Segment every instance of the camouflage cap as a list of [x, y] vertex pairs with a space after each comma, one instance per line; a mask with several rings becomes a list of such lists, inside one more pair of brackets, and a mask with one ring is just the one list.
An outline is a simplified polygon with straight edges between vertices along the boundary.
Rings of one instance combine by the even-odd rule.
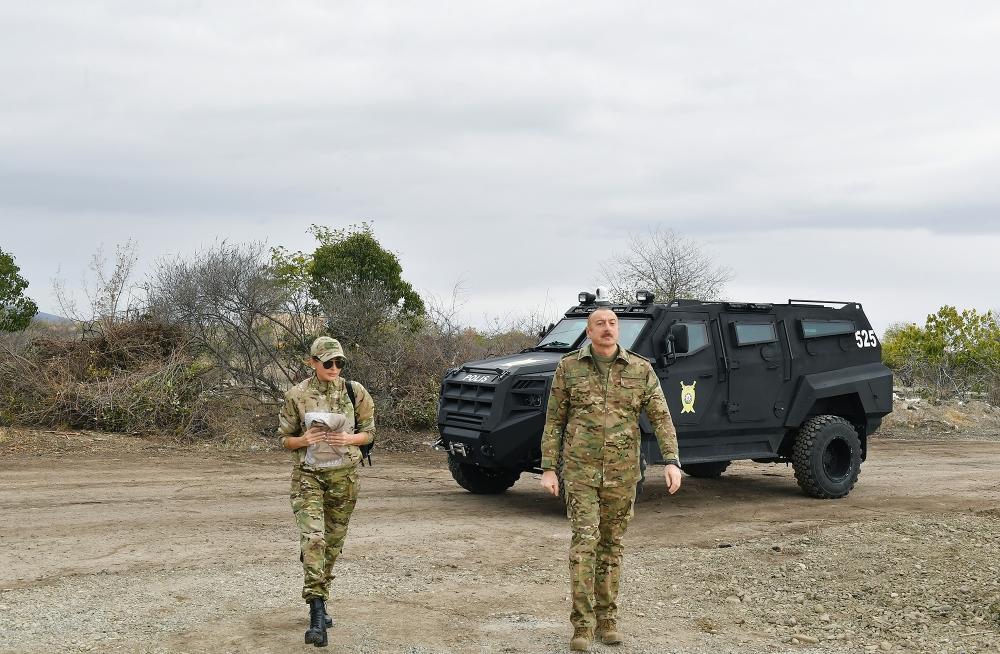
[[340, 342], [335, 339], [325, 336], [321, 336], [313, 341], [310, 350], [311, 356], [315, 357], [321, 361], [325, 362], [338, 357], [347, 360]]

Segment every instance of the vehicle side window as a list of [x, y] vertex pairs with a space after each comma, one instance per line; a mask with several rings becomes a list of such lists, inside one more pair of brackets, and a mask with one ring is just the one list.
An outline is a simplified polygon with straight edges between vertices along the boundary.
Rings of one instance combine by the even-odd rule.
[[677, 352], [676, 355], [680, 357], [692, 355], [709, 346], [708, 328], [705, 322], [682, 321], [678, 324], [686, 325], [688, 334], [688, 350], [684, 352]]
[[774, 324], [770, 322], [764, 323], [737, 322], [732, 324], [735, 330], [737, 344], [741, 346], [775, 342], [777, 341], [777, 337]]
[[857, 330], [854, 321], [850, 320], [825, 320], [803, 319], [800, 322], [803, 338], [815, 338], [834, 335], [852, 335]]

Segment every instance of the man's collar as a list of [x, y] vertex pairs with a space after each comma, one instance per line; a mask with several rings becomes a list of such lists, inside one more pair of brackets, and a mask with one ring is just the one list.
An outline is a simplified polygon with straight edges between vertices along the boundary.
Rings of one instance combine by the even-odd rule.
[[[582, 359], [586, 357], [594, 358], [594, 354], [592, 350], [592, 344], [589, 343], [582, 348], [581, 348], [577, 358]], [[617, 344], [617, 359], [623, 360], [627, 364], [631, 363], [631, 360], [626, 349]]]

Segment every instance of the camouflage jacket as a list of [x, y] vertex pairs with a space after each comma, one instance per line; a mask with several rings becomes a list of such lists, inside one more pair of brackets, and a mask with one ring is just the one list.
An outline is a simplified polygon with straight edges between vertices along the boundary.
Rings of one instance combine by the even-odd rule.
[[564, 461], [563, 480], [594, 486], [622, 486], [636, 484], [640, 477], [639, 449], [640, 443], [639, 414], [643, 409], [652, 423], [664, 460], [679, 459], [676, 432], [658, 379], [648, 361], [639, 355], [622, 348], [611, 365], [607, 386], [599, 374], [589, 345], [563, 356], [555, 372], [548, 401], [546, 420], [542, 438], [542, 470], [555, 470], [561, 450]]
[[[375, 429], [373, 398], [359, 382], [352, 382], [357, 406], [357, 416], [345, 388], [345, 380], [338, 378], [330, 382], [323, 382], [312, 376], [287, 391], [279, 415], [278, 437], [282, 438], [301, 435], [305, 431], [304, 416], [306, 412], [327, 412], [340, 413], [348, 417], [348, 425], [344, 430], [348, 432], [365, 433], [369, 434], [369, 442], [374, 439]], [[344, 467], [357, 465], [361, 458], [360, 447], [348, 446], [348, 456], [350, 460]], [[292, 451], [296, 467], [303, 467], [307, 447], [303, 447]]]

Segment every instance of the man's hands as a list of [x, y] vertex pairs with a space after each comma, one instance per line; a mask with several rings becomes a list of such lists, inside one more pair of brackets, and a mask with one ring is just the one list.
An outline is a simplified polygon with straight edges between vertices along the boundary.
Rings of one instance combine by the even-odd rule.
[[681, 471], [679, 467], [673, 464], [665, 465], [664, 474], [669, 494], [673, 494], [681, 487]]
[[554, 470], [545, 470], [541, 477], [541, 484], [542, 488], [548, 491], [552, 496], [559, 496], [559, 483], [557, 475]]

